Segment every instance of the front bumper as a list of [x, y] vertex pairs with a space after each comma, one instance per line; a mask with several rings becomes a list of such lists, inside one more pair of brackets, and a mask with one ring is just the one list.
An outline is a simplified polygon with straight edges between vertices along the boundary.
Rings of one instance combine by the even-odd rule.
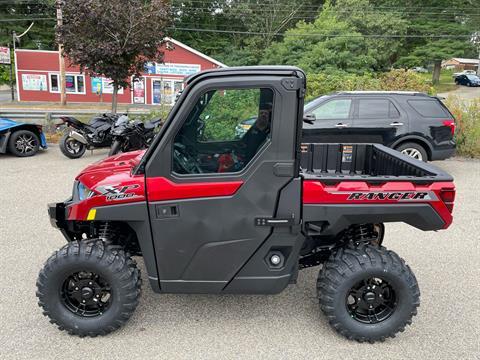
[[58, 203], [49, 203], [48, 206], [48, 213], [50, 220], [51, 225], [55, 228], [60, 229], [65, 229], [66, 220], [67, 216], [66, 211], [66, 202], [60, 202]]

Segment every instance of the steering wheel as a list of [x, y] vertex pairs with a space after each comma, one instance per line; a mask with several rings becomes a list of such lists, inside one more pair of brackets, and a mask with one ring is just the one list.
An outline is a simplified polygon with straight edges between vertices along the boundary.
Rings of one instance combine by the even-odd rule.
[[195, 174], [204, 173], [198, 163], [197, 159], [187, 150], [186, 146], [181, 143], [176, 142], [174, 145], [173, 153], [174, 171], [181, 174]]

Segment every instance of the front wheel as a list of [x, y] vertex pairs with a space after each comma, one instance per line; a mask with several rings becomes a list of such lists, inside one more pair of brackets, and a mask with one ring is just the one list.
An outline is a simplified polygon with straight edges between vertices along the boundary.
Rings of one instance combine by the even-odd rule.
[[328, 319], [331, 326], [338, 332], [349, 339], [364, 342], [384, 341], [388, 337], [394, 337], [396, 333], [403, 331], [412, 321], [412, 317], [416, 315], [419, 302], [420, 293], [416, 279], [412, 271], [398, 255], [380, 246], [361, 244], [357, 246], [351, 245], [346, 248], [342, 248], [333, 253], [320, 272], [317, 283], [317, 289], [321, 309]]
[[121, 142], [119, 140], [115, 140], [112, 145], [109, 151], [108, 156], [112, 156], [120, 152], [121, 146]]
[[51, 322], [57, 325], [60, 330], [65, 330], [70, 334], [82, 337], [89, 336], [105, 335], [123, 326], [133, 313], [138, 303], [141, 283], [140, 272], [137, 268], [135, 262], [118, 246], [104, 244], [100, 239], [68, 243], [49, 258], [40, 272], [37, 282], [37, 296], [44, 315], [48, 316]]
[[9, 147], [9, 151], [16, 156], [21, 157], [26, 157], [35, 155], [39, 151], [40, 142], [39, 137], [34, 133], [28, 130], [20, 130], [11, 134], [8, 145]]
[[69, 136], [69, 134], [67, 131], [62, 137], [59, 144], [61, 152], [68, 158], [73, 159], [80, 158], [85, 153], [87, 146], [84, 144]]

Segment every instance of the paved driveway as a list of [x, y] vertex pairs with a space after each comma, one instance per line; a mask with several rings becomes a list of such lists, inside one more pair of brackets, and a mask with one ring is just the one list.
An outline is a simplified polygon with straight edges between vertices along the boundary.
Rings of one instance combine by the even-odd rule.
[[59, 331], [42, 315], [35, 298], [35, 282], [39, 268], [51, 252], [64, 244], [62, 236], [50, 226], [46, 212], [46, 203], [62, 200], [69, 196], [75, 174], [86, 165], [105, 156], [106, 152], [97, 152], [78, 160], [68, 160], [54, 147], [32, 158], [22, 159], [0, 155], [0, 243], [2, 248], [0, 306], [0, 359], [231, 359], [439, 359], [479, 359], [480, 313], [480, 161], [457, 159], [436, 163], [455, 176], [458, 189], [454, 225], [447, 231], [425, 233], [403, 224], [387, 225], [386, 246], [398, 252], [411, 265], [417, 276], [422, 292], [422, 304], [412, 326], [396, 338], [372, 345], [347, 341], [333, 332], [320, 312], [315, 294], [315, 282], [318, 268], [301, 271], [298, 282], [279, 295], [269, 296], [154, 295], [146, 282], [139, 307], [126, 327], [106, 337], [80, 339]]
[[450, 95], [458, 96], [460, 98], [466, 100], [480, 99], [480, 87], [476, 87], [458, 86], [459, 87], [455, 90], [447, 93], [442, 93], [437, 95], [444, 97], [448, 97]]

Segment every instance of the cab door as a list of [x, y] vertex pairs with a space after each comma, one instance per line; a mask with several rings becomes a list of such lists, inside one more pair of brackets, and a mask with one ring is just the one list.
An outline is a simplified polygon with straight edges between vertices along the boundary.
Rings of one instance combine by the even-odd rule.
[[[274, 220], [284, 221], [287, 228], [300, 222], [301, 185], [296, 168], [297, 138], [296, 132], [301, 114], [298, 106], [304, 106], [300, 92], [304, 80], [291, 75], [217, 76], [213, 73], [205, 75], [186, 87], [157, 141], [155, 150], [146, 165], [146, 184], [152, 232], [161, 290], [165, 292], [183, 292], [204, 293], [221, 292], [234, 282], [235, 278], [255, 256], [258, 251], [274, 237]], [[234, 127], [251, 116], [257, 116], [256, 122], [243, 137], [237, 138]], [[285, 187], [293, 194], [291, 203], [279, 210], [278, 202]], [[250, 292], [258, 284], [252, 276], [252, 281], [242, 281], [236, 292]], [[297, 236], [288, 230], [282, 237], [282, 244], [288, 247], [296, 241]], [[262, 275], [269, 272], [265, 263], [255, 273]], [[272, 277], [271, 284], [276, 283], [276, 272]]]

